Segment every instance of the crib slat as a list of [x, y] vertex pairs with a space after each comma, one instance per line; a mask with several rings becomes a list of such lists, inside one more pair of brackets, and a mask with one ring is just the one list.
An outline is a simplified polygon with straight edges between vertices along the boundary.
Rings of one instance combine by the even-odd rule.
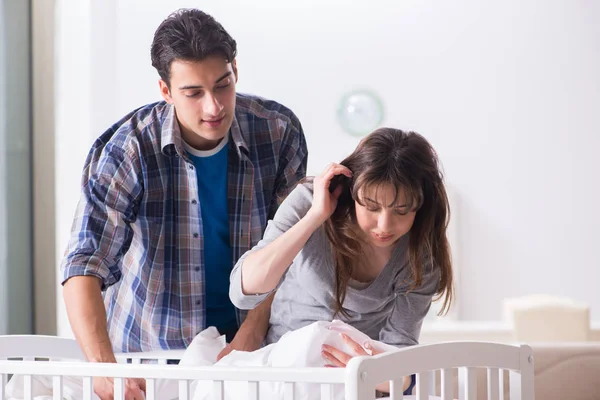
[[257, 382], [248, 382], [248, 400], [258, 400], [259, 398], [259, 383]]
[[331, 384], [321, 384], [321, 400], [333, 400], [334, 396], [333, 395], [333, 385]]
[[53, 400], [62, 400], [63, 398], [63, 389], [62, 385], [63, 381], [63, 377], [61, 376], [54, 376], [52, 377], [53, 385]]
[[160, 359], [159, 361], [158, 359], [158, 364], [161, 365], [167, 365], [168, 360], [166, 359]]
[[31, 400], [33, 399], [32, 392], [32, 376], [30, 375], [25, 375], [24, 378], [24, 400]]
[[93, 389], [93, 382], [92, 377], [84, 377], [83, 380], [83, 399], [86, 400], [90, 400], [92, 399]]
[[428, 391], [429, 385], [428, 381], [429, 376], [429, 372], [422, 373], [416, 373], [416, 400], [429, 400], [429, 395]]
[[433, 396], [436, 396], [438, 391], [438, 387], [437, 370], [433, 370], [429, 372], [429, 394]]
[[390, 381], [390, 400], [403, 400], [403, 380], [401, 379], [396, 379], [398, 380], [394, 380]]
[[146, 400], [155, 400], [156, 396], [156, 387], [155, 380], [153, 379], [146, 379]]
[[213, 381], [213, 394], [212, 398], [215, 400], [224, 400], [224, 382], [222, 381]]
[[132, 358], [131, 360], [131, 364], [140, 364], [142, 363], [142, 359], [140, 358]]
[[122, 378], [114, 378], [114, 400], [124, 400], [124, 379]]
[[504, 389], [504, 379], [505, 381], [504, 375], [504, 371], [503, 369], [499, 369], [498, 373], [499, 387], [499, 398], [500, 400], [504, 400], [505, 396]]
[[487, 368], [487, 384], [488, 400], [499, 400], [499, 385], [498, 387], [499, 381], [499, 370], [496, 368]]
[[284, 385], [284, 400], [294, 400], [294, 392], [295, 384], [292, 382], [285, 382]]
[[476, 400], [477, 393], [477, 389], [476, 368], [472, 367], [460, 367], [459, 370], [459, 400]]
[[510, 396], [509, 396], [511, 400], [522, 400], [521, 379], [521, 373], [510, 370], [509, 373], [509, 390]]
[[5, 398], [5, 389], [7, 382], [7, 375], [5, 374], [0, 374], [0, 400], [4, 400]]
[[179, 380], [179, 399], [185, 400], [189, 400], [190, 396], [190, 382], [187, 380]]
[[441, 370], [441, 374], [440, 378], [441, 384], [441, 394], [442, 400], [452, 400], [453, 398], [453, 369], [447, 368]]

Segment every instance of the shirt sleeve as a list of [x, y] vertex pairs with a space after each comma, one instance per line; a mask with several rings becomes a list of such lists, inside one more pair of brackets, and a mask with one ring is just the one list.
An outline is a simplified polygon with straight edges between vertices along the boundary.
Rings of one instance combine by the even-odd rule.
[[63, 284], [72, 276], [95, 276], [101, 279], [103, 291], [121, 279], [121, 258], [129, 248], [133, 234], [130, 224], [136, 219], [137, 209], [142, 193], [142, 186], [138, 174], [140, 170], [139, 158], [131, 150], [127, 151], [120, 145], [109, 143], [91, 149], [83, 173], [81, 194], [74, 219], [69, 242], [61, 267]]
[[301, 180], [305, 178], [307, 169], [308, 153], [307, 145], [303, 130], [299, 120], [292, 114], [289, 122], [285, 123], [285, 128], [279, 153], [279, 160], [277, 176], [274, 184], [273, 197], [271, 201], [271, 207], [269, 211], [268, 219], [272, 219], [279, 205]]
[[263, 237], [256, 246], [242, 255], [235, 265], [230, 276], [230, 290], [229, 294], [232, 302], [237, 308], [248, 310], [255, 308], [280, 286], [285, 278], [285, 273], [282, 277], [277, 287], [268, 293], [247, 295], [242, 292], [242, 265], [246, 257], [253, 252], [263, 248], [272, 242], [292, 227], [302, 218], [306, 215], [312, 204], [312, 190], [308, 184], [302, 184], [297, 186], [283, 202], [277, 211], [273, 219], [269, 221]]
[[433, 269], [425, 263], [421, 286], [410, 290], [411, 285], [404, 276], [398, 277], [395, 295], [394, 305], [393, 309], [380, 333], [380, 341], [398, 347], [403, 347], [418, 344], [422, 323], [430, 308], [433, 296], [438, 292], [440, 281], [439, 269]]

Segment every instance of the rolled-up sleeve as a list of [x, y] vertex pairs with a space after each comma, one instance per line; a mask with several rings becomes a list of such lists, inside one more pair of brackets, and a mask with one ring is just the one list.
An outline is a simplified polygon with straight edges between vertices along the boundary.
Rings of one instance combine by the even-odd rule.
[[140, 168], [138, 159], [132, 151], [127, 151], [122, 147], [109, 143], [104, 146], [92, 148], [85, 165], [83, 174], [81, 195], [73, 223], [69, 243], [61, 267], [63, 283], [73, 276], [97, 276], [102, 282], [102, 291], [117, 282], [121, 277], [120, 265], [121, 259], [131, 243], [132, 235], [131, 223], [135, 221], [137, 205], [142, 193], [139, 174]]
[[263, 248], [272, 242], [292, 227], [302, 218], [306, 215], [312, 204], [312, 189], [310, 185], [306, 184], [299, 184], [282, 203], [275, 214], [274, 219], [269, 221], [263, 237], [256, 246], [241, 256], [235, 265], [230, 276], [230, 299], [235, 306], [241, 309], [247, 310], [255, 308], [280, 286], [285, 278], [285, 273], [276, 288], [270, 292], [262, 294], [255, 294], [247, 295], [243, 293], [242, 286], [242, 266], [246, 257], [250, 254]]

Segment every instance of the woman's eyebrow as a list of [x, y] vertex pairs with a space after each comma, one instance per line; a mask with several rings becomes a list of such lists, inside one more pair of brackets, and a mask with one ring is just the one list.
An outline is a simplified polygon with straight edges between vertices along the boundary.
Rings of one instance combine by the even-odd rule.
[[[387, 207], [401, 208], [405, 208], [409, 206], [407, 204], [395, 205], [391, 204], [391, 205]], [[378, 202], [368, 197], [364, 197], [364, 200], [371, 202], [375, 204], [380, 205]]]

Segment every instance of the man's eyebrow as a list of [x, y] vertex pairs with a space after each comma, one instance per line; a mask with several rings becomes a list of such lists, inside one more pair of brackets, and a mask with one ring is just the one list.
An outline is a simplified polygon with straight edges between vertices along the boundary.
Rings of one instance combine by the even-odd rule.
[[[204, 87], [200, 85], [187, 85], [179, 87], [179, 90], [201, 89]], [[232, 74], [232, 71], [229, 71], [215, 81], [215, 83], [218, 83], [228, 77]]]

